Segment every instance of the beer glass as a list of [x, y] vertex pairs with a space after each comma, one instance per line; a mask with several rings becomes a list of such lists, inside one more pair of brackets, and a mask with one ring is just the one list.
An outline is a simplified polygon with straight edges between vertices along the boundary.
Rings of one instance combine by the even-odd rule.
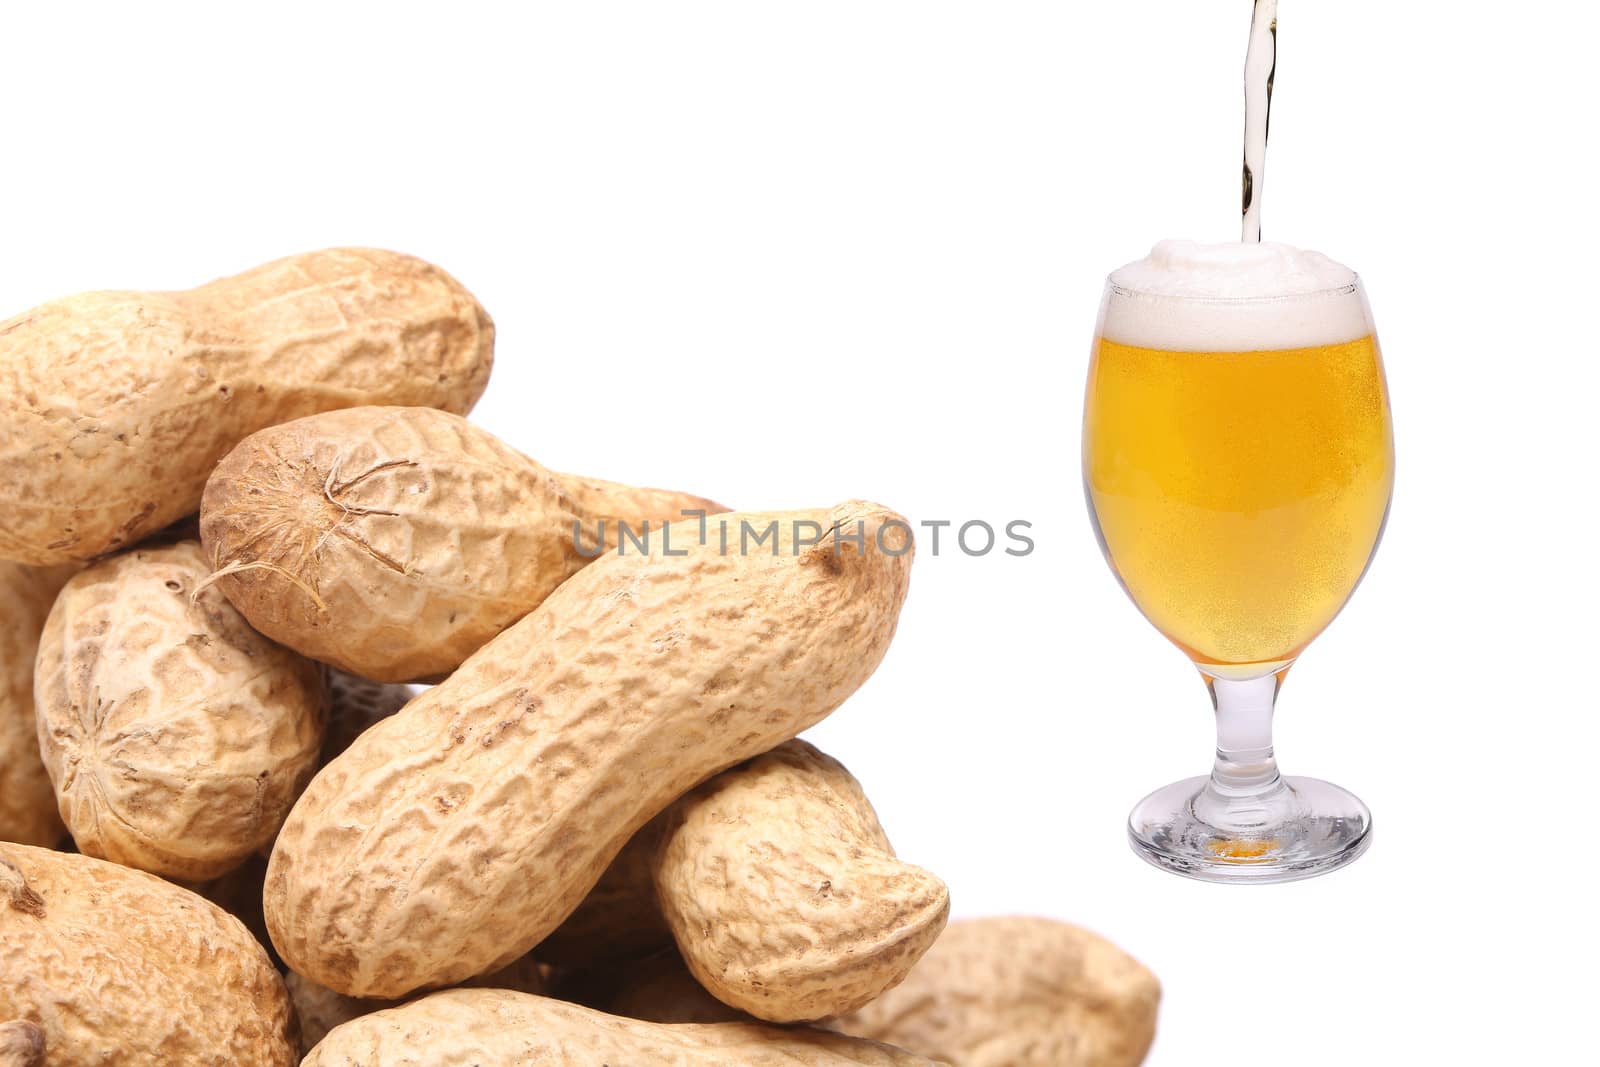
[[1083, 476], [1090, 514], [1105, 557], [1129, 596], [1153, 625], [1192, 660], [1210, 690], [1218, 740], [1212, 772], [1152, 792], [1133, 809], [1128, 830], [1134, 850], [1156, 866], [1196, 878], [1229, 882], [1285, 881], [1326, 872], [1355, 859], [1370, 842], [1371, 815], [1358, 797], [1326, 781], [1279, 775], [1270, 734], [1276, 697], [1296, 657], [1332, 620], [1360, 581], [1379, 542], [1392, 493], [1393, 447], [1389, 403], [1378, 345], [1359, 277], [1320, 256], [1316, 272], [1257, 269], [1275, 253], [1228, 253], [1242, 261], [1237, 273], [1200, 255], [1188, 278], [1182, 254], [1153, 272], [1135, 263], [1111, 276], [1104, 294], [1088, 378], [1083, 437]]

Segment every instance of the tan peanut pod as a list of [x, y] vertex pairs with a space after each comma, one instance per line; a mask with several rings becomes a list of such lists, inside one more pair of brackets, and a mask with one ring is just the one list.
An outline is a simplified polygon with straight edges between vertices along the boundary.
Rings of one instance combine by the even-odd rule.
[[44, 846], [56, 845], [65, 833], [48, 775], [41, 758], [35, 720], [33, 686], [35, 659], [40, 636], [51, 606], [75, 567], [35, 568], [0, 561], [0, 840]]
[[322, 762], [326, 763], [342, 753], [366, 729], [395, 713], [418, 694], [410, 685], [376, 682], [336, 670], [329, 670], [329, 718], [323, 749]]
[[1137, 1067], [1153, 1042], [1161, 989], [1157, 977], [1110, 942], [1077, 926], [1044, 918], [1004, 917], [955, 921], [902, 984], [859, 1011], [835, 1021], [835, 1028], [846, 1033], [891, 1042], [960, 1067]]
[[435, 993], [398, 1007], [363, 1016], [334, 1029], [303, 1062], [303, 1067], [515, 1067], [547, 1064], [565, 1067], [875, 1067], [927, 1067], [934, 1062], [885, 1045], [818, 1030], [784, 1029], [752, 1024], [662, 1025], [615, 1017], [549, 998], [495, 989], [465, 989]]
[[614, 528], [617, 521], [627, 522], [635, 531], [647, 520], [655, 527], [665, 522], [684, 522], [697, 524], [702, 516], [710, 516], [729, 512], [727, 507], [710, 499], [672, 490], [636, 486], [568, 473], [558, 473], [553, 476], [565, 489], [580, 513], [607, 519], [607, 540], [614, 548], [617, 542]]
[[23, 1020], [0, 1023], [0, 1067], [44, 1067], [45, 1061], [44, 1033], [36, 1024]]
[[576, 960], [587, 945], [594, 961], [646, 954], [663, 938], [673, 938], [690, 971], [716, 998], [757, 1018], [775, 1022], [811, 1021], [855, 1010], [902, 980], [943, 929], [950, 909], [946, 886], [929, 872], [899, 861], [860, 785], [841, 764], [802, 741], [792, 741], [710, 780], [681, 799], [632, 839], [576, 912], [534, 952], [542, 958]]
[[0, 406], [0, 558], [39, 565], [90, 559], [135, 542], [198, 508], [205, 480], [216, 463], [238, 442], [258, 429], [319, 411], [370, 403], [425, 405], [466, 413], [482, 393], [491, 370], [494, 330], [487, 313], [459, 283], [429, 263], [390, 251], [342, 248], [293, 256], [180, 293], [117, 291], [81, 293], [44, 304], [0, 323], [0, 364], [8, 372]]
[[192, 883], [218, 878], [270, 843], [297, 796], [317, 767], [325, 720], [322, 668], [252, 631], [219, 590], [204, 585], [210, 573], [197, 543], [184, 542], [165, 548], [135, 549], [81, 571], [64, 587], [49, 616], [40, 644], [34, 684], [40, 749], [66, 823], [83, 853]]
[[238, 921], [194, 893], [150, 875], [85, 856], [0, 843], [0, 1019], [25, 1020], [41, 1030], [50, 1067], [174, 1067], [287, 1067], [298, 1062], [298, 1030], [283, 982], [262, 949]]
[[[597, 487], [585, 491], [594, 513], [578, 506], [559, 477], [463, 418], [428, 408], [369, 407], [330, 412], [269, 428], [246, 439], [218, 465], [207, 485], [202, 506], [202, 539], [223, 589], [257, 629], [291, 648], [362, 677], [391, 682], [438, 679], [448, 674], [485, 643], [540, 604], [556, 587], [598, 556], [602, 518], [613, 530], [619, 517], [638, 528], [644, 520], [676, 517], [682, 506], [715, 506], [699, 498], [621, 487], [613, 508]], [[634, 513], [634, 504], [660, 508], [660, 513]]]
[[802, 741], [792, 741], [715, 777], [684, 797], [632, 838], [577, 910], [533, 952], [545, 960], [579, 961], [587, 947], [590, 960], [623, 960], [645, 956], [671, 938], [697, 980], [724, 1002], [767, 1022], [804, 1022], [853, 1011], [902, 980], [945, 927], [951, 895], [935, 875], [898, 860], [861, 786], [841, 764]]
[[831, 509], [743, 517], [777, 534], [772, 551], [721, 552], [718, 537], [670, 549], [657, 537], [649, 555], [609, 554], [565, 583], [535, 611], [484, 647], [444, 682], [367, 731], [318, 775], [291, 813], [273, 851], [266, 889], [266, 918], [276, 946], [292, 969], [348, 995], [389, 997], [456, 982], [503, 966], [529, 951], [571, 913], [635, 831], [698, 781], [793, 736], [826, 716], [868, 678], [887, 651], [908, 585], [911, 561], [910, 524], [880, 505], [854, 502]]
[[[356, 1018], [400, 1005], [404, 1001], [363, 999], [343, 995], [316, 984], [290, 970], [285, 980], [301, 1029], [302, 1050], [308, 1052], [334, 1028]], [[505, 969], [470, 980], [463, 986], [504, 989], [531, 994], [544, 994], [547, 983], [544, 967], [529, 957], [523, 957]]]
[[898, 860], [859, 782], [840, 764], [805, 742], [792, 741], [720, 775], [691, 792], [669, 810], [654, 868], [656, 896], [690, 972], [718, 999], [765, 1021], [782, 1022], [817, 1020], [857, 1009], [902, 980], [945, 928], [951, 902], [945, 884], [929, 872]]

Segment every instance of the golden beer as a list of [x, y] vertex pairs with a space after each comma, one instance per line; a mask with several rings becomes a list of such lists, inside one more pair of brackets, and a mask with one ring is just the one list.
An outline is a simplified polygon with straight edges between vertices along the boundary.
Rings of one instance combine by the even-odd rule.
[[1393, 444], [1386, 389], [1377, 339], [1370, 333], [1355, 339], [1309, 347], [1238, 351], [1178, 351], [1137, 347], [1103, 335], [1096, 339], [1088, 378], [1084, 431], [1084, 474], [1091, 515], [1105, 554], [1132, 599], [1153, 624], [1210, 674], [1251, 678], [1283, 667], [1329, 624], [1357, 585], [1379, 541], [1393, 484]]

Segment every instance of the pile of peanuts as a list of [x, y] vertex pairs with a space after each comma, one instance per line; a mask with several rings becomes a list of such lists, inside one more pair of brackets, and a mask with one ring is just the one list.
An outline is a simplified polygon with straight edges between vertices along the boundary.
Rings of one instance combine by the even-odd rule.
[[[875, 502], [762, 514], [733, 512], [705, 498], [550, 471], [465, 419], [491, 376], [494, 323], [468, 291], [436, 266], [389, 251], [334, 249], [291, 257], [184, 292], [100, 291], [54, 300], [0, 324], [0, 1067], [51, 1065], [739, 1065], [952, 1064], [958, 1067], [1128, 1067], [1145, 1058], [1161, 992], [1154, 976], [1114, 946], [1081, 928], [1038, 918], [948, 920], [946, 884], [896, 856], [861, 786], [841, 764], [796, 737], [840, 706], [879, 666], [893, 638], [915, 555], [908, 521]], [[761, 533], [757, 550], [729, 550], [728, 529]]]

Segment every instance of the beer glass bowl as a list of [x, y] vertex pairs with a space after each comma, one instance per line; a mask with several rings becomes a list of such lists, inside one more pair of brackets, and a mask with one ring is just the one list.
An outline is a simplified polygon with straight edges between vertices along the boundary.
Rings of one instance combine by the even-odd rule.
[[1085, 494], [1097, 537], [1114, 574], [1144, 616], [1195, 663], [1212, 697], [1218, 740], [1211, 774], [1165, 786], [1141, 800], [1130, 816], [1128, 833], [1136, 853], [1159, 867], [1206, 881], [1283, 882], [1323, 873], [1356, 859], [1370, 842], [1371, 816], [1358, 797], [1325, 781], [1279, 774], [1270, 734], [1277, 695], [1297, 656], [1333, 619], [1358, 584], [1380, 540], [1393, 486], [1393, 441], [1386, 384], [1368, 305], [1356, 274], [1316, 254], [1272, 245], [1197, 246], [1163, 241], [1148, 258], [1111, 274], [1102, 303], [1086, 390], [1083, 461]]

